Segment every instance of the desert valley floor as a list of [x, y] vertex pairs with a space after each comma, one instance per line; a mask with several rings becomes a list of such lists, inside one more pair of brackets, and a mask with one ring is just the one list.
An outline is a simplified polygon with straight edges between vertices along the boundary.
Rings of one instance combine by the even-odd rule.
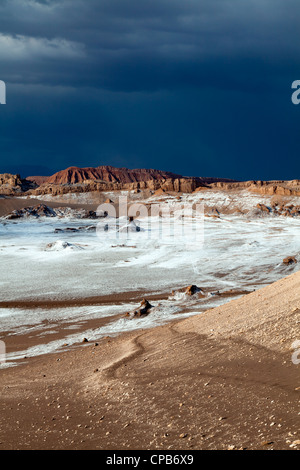
[[[168, 216], [136, 217], [132, 226], [124, 216], [117, 219], [117, 227], [107, 229], [111, 217], [92, 220], [83, 218], [79, 207], [97, 208], [98, 202], [93, 193], [53, 197], [1, 199], [0, 249], [1, 261], [0, 288], [0, 339], [6, 343], [6, 362], [0, 367], [0, 382], [3, 397], [20, 416], [21, 421], [13, 426], [10, 448], [24, 448], [35, 445], [39, 448], [75, 447], [80, 448], [183, 448], [234, 448], [243, 447], [297, 448], [299, 416], [297, 411], [299, 367], [290, 362], [292, 342], [298, 340], [300, 300], [289, 283], [299, 284], [298, 264], [300, 260], [299, 217], [288, 217], [256, 210], [260, 204], [269, 208], [272, 197], [243, 191], [229, 193], [212, 190], [180, 195], [180, 203], [188, 206], [204, 203], [204, 214], [195, 216], [177, 213], [170, 226]], [[38, 202], [53, 208], [55, 216], [7, 218], [3, 207], [17, 208], [34, 205]], [[141, 204], [176, 204], [179, 195], [161, 194], [143, 200], [142, 195], [132, 200]], [[81, 394], [89, 393], [103, 396], [96, 411], [90, 401], [88, 410]], [[149, 425], [150, 415], [137, 424], [137, 416], [146, 399], [150, 399], [147, 414], [154, 412], [153, 423]], [[144, 297], [153, 305], [148, 315], [134, 316]], [[294, 310], [293, 318], [279, 319], [280, 299], [285, 309], [290, 303]], [[31, 423], [28, 413], [35, 393], [37, 412], [45, 415]], [[0, 430], [0, 447], [7, 447], [7, 426], [2, 422]], [[266, 286], [287, 277], [288, 299], [281, 287]], [[117, 413], [123, 414], [127, 437], [122, 441]], [[104, 195], [117, 203], [117, 197], [129, 195], [125, 191]], [[86, 417], [98, 416], [96, 420], [77, 422], [73, 413]], [[84, 439], [81, 426], [91, 426], [90, 440]], [[78, 376], [81, 381], [68, 396], [67, 389]], [[243, 416], [243, 424], [236, 428], [238, 405]], [[7, 423], [12, 422], [13, 416], [5, 406], [3, 412]], [[118, 393], [123, 397], [125, 410], [116, 405]], [[65, 378], [58, 387], [59, 367], [64, 370]], [[289, 197], [284, 203], [298, 205], [298, 197]], [[204, 421], [201, 426], [195, 417], [197, 406]], [[159, 414], [167, 409], [166, 422], [159, 423]], [[168, 398], [159, 395], [160, 387], [168, 389]], [[228, 325], [228, 313], [231, 307], [236, 313]], [[139, 390], [143, 383], [147, 390], [142, 400]], [[215, 401], [221, 390], [225, 398], [223, 403]], [[197, 286], [196, 294], [186, 291], [187, 286]], [[55, 440], [65, 432], [65, 445]], [[102, 416], [106, 416], [105, 407], [109, 410], [110, 426]], [[278, 333], [272, 331], [271, 324], [278, 321]], [[76, 394], [79, 399], [77, 412], [73, 411]], [[90, 375], [84, 376], [84, 363], [89, 369]], [[56, 410], [61, 400], [66, 410]], [[135, 405], [129, 413], [130, 397]], [[132, 387], [130, 396], [125, 393], [126, 387]], [[99, 371], [102, 378], [99, 383], [95, 370]], [[217, 429], [222, 426], [223, 442]], [[200, 407], [202, 399], [206, 402], [205, 410]], [[71, 438], [67, 431], [74, 424]], [[71, 420], [64, 429], [66, 416]], [[29, 390], [29, 380], [36, 385]], [[280, 415], [283, 402], [286, 410]], [[182, 376], [186, 367], [186, 381]], [[274, 297], [274, 310], [270, 309]], [[70, 209], [61, 211], [59, 206]], [[173, 435], [172, 443], [167, 439]]]

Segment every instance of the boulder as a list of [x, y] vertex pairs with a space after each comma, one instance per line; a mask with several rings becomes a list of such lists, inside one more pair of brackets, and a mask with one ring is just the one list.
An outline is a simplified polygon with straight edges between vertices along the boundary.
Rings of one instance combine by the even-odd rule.
[[87, 227], [83, 226], [85, 227], [78, 227], [79, 232], [80, 230], [90, 232], [96, 232], [97, 228], [97, 226], [85, 226]]
[[263, 212], [269, 213], [271, 212], [271, 208], [267, 207], [265, 204], [259, 203], [256, 207]]
[[204, 296], [203, 291], [197, 286], [195, 285], [191, 285], [185, 288], [185, 294], [191, 296], [195, 295], [196, 294]]
[[32, 216], [37, 218], [42, 217], [56, 217], [56, 214], [54, 210], [44, 204], [40, 204], [36, 206], [26, 207], [24, 209], [14, 210], [5, 218], [9, 220]]
[[79, 230], [80, 229], [67, 227], [65, 229], [61, 229], [57, 228], [54, 230], [54, 233], [72, 232], [78, 232]]
[[58, 241], [47, 244], [45, 248], [45, 251], [62, 251], [66, 250], [67, 251], [82, 250], [84, 249], [81, 245], [77, 244], [68, 243], [68, 242], [60, 240], [58, 240]]
[[[84, 218], [95, 219], [99, 217], [100, 215], [98, 217], [98, 215], [95, 211], [91, 210], [87, 211], [86, 210], [86, 214]], [[102, 218], [102, 215], [101, 216]]]
[[118, 230], [120, 233], [139, 232], [141, 231], [141, 228], [137, 225], [136, 224], [132, 219], [129, 223], [119, 228], [119, 230]]
[[207, 213], [209, 214], [205, 214], [209, 217], [216, 218], [220, 218], [220, 213], [217, 208], [213, 208]]
[[147, 316], [153, 307], [146, 299], [143, 299], [140, 306], [134, 313], [134, 317], [138, 317]]
[[15, 210], [10, 213], [10, 214], [5, 217], [6, 220], [11, 220], [18, 219], [24, 216], [20, 213], [20, 211], [19, 210]]
[[40, 217], [42, 216], [51, 217], [55, 217], [56, 215], [55, 211], [51, 208], [47, 206], [44, 204], [40, 204], [38, 205], [28, 209], [32, 214], [32, 215]]
[[290, 257], [286, 257], [283, 261], [283, 262], [285, 265], [289, 265], [297, 263], [297, 258], [296, 260], [295, 256], [288, 256]]

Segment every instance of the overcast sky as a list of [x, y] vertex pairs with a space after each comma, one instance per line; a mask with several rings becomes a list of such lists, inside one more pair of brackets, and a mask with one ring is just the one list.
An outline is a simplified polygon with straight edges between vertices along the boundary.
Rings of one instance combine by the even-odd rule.
[[132, 168], [155, 168], [187, 175], [226, 177], [240, 179], [300, 179], [300, 107], [291, 103], [291, 83], [300, 78], [300, 0], [0, 0], [0, 79], [7, 83], [7, 105], [0, 105], [0, 172], [19, 172], [24, 176], [39, 174], [47, 175], [70, 166], [95, 166], [107, 164]]

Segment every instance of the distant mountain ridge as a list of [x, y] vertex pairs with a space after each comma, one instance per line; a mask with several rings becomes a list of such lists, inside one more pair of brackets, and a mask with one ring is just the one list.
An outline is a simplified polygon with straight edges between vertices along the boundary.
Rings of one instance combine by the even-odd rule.
[[225, 182], [236, 181], [231, 179], [217, 178], [193, 177], [185, 177], [181, 175], [170, 172], [153, 169], [129, 169], [124, 167], [120, 168], [105, 165], [97, 167], [85, 167], [87, 168], [71, 167], [60, 171], [48, 177], [40, 176], [30, 176], [25, 179], [34, 182], [39, 185], [44, 184], [53, 184], [57, 185], [66, 184], [79, 184], [88, 181], [98, 181], [110, 183], [126, 184], [153, 181], [184, 179], [194, 179], [204, 183], [221, 182]]
[[[64, 170], [58, 172], [44, 180], [43, 182], [49, 184], [73, 184], [82, 183], [88, 180], [98, 180], [113, 183], [120, 183], [122, 184], [153, 180], [158, 180], [172, 178], [172, 179], [181, 178], [181, 176], [173, 173], [150, 169], [135, 169], [119, 168], [111, 166], [100, 166], [96, 168], [92, 167], [81, 168], [77, 167], [70, 167]], [[27, 179], [32, 180], [37, 177], [28, 177]]]
[[49, 176], [33, 176], [22, 179], [19, 174], [14, 175], [6, 173], [0, 175], [0, 195], [5, 196], [23, 195], [38, 196], [49, 194], [53, 196], [71, 193], [118, 191], [122, 190], [136, 192], [144, 191], [146, 197], [158, 191], [162, 194], [165, 192], [186, 193], [205, 190], [235, 191], [244, 190], [270, 196], [300, 196], [300, 180], [296, 179], [289, 181], [282, 180], [264, 181], [257, 180], [241, 181], [225, 178], [183, 176], [170, 172], [153, 169], [137, 169], [119, 168], [111, 166], [105, 166], [81, 168], [73, 166]]

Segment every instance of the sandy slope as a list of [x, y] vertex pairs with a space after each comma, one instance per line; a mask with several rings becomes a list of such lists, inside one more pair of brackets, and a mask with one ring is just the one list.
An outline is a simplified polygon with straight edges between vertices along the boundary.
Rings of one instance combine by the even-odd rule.
[[299, 366], [291, 362], [292, 342], [300, 338], [299, 324], [300, 316], [300, 273], [296, 273], [274, 284], [198, 316], [149, 330], [138, 331], [112, 339], [106, 338], [97, 345], [87, 343], [63, 354], [34, 358], [18, 367], [0, 371], [1, 404], [0, 449], [189, 449], [277, 449], [300, 448], [295, 442], [299, 441]]

